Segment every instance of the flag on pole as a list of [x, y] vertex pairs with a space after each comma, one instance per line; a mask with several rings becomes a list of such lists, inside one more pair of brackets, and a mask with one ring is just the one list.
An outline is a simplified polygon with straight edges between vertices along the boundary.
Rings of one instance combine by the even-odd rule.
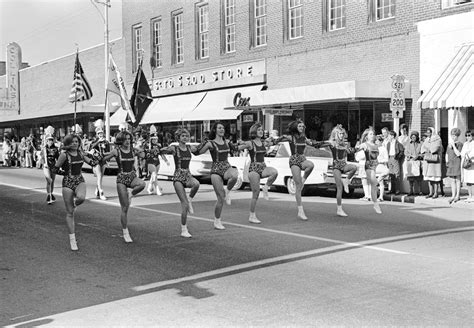
[[73, 82], [70, 95], [68, 100], [72, 103], [76, 102], [90, 99], [93, 95], [90, 85], [85, 76], [84, 72], [80, 63], [78, 53], [76, 53], [76, 57], [74, 73]]
[[136, 118], [136, 125], [140, 122], [146, 110], [149, 106], [153, 100], [151, 93], [151, 90], [149, 86], [146, 78], [140, 64], [133, 86], [133, 89], [130, 101], [131, 106]]
[[120, 96], [123, 110], [126, 110], [130, 119], [134, 124], [136, 121], [135, 116], [131, 108], [130, 104], [125, 87], [125, 83], [113, 59], [112, 54], [109, 54], [109, 71], [108, 78], [107, 91], [114, 93]]

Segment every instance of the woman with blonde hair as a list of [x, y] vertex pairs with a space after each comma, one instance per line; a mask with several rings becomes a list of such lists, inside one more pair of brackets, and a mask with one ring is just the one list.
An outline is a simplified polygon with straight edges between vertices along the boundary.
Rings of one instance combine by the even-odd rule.
[[[347, 193], [349, 193], [349, 184], [357, 170], [357, 166], [347, 163], [347, 156], [355, 151], [347, 141], [348, 134], [341, 124], [339, 124], [333, 128], [330, 134], [329, 140], [318, 144], [317, 147], [323, 147], [327, 146], [331, 151], [333, 159], [333, 174], [336, 182], [337, 214], [339, 216], [346, 217], [347, 215], [342, 208], [342, 196], [343, 190]], [[346, 178], [342, 178], [342, 174], [346, 174]]]
[[248, 150], [251, 162], [249, 168], [249, 180], [252, 193], [252, 198], [250, 204], [249, 222], [251, 223], [260, 224], [261, 222], [257, 217], [255, 211], [256, 205], [260, 192], [260, 180], [264, 178], [268, 178], [263, 187], [263, 195], [266, 200], [269, 200], [268, 191], [269, 188], [277, 178], [278, 173], [276, 169], [272, 167], [267, 167], [264, 161], [264, 159], [266, 152], [266, 143], [263, 139], [264, 135], [263, 127], [261, 123], [255, 123], [250, 127], [249, 134], [251, 140], [244, 142], [239, 146], [239, 150]]
[[365, 156], [366, 156], [365, 169], [368, 181], [370, 185], [371, 197], [373, 203], [374, 209], [377, 214], [382, 214], [379, 203], [377, 199], [377, 185], [376, 170], [378, 163], [378, 159], [379, 151], [378, 147], [375, 143], [376, 136], [373, 128], [369, 126], [363, 133], [361, 139], [361, 143], [358, 148], [364, 150]]
[[57, 173], [61, 167], [62, 168], [64, 177], [62, 183], [62, 193], [66, 211], [66, 221], [69, 232], [69, 237], [71, 250], [77, 251], [78, 249], [75, 233], [75, 221], [74, 217], [76, 208], [85, 201], [86, 193], [86, 186], [84, 178], [82, 175], [82, 168], [84, 161], [93, 167], [97, 162], [89, 158], [87, 153], [84, 153], [81, 148], [82, 141], [78, 135], [70, 134], [64, 137], [63, 142], [62, 151], [58, 159], [55, 164], [55, 168], [54, 173]]
[[[187, 217], [188, 213], [193, 214], [194, 210], [192, 205], [192, 201], [200, 186], [200, 184], [197, 179], [192, 176], [189, 169], [189, 165], [192, 157], [192, 153], [197, 153], [198, 148], [193, 146], [187, 145], [190, 139], [190, 135], [189, 131], [183, 128], [179, 128], [175, 133], [175, 138], [178, 142], [178, 144], [161, 149], [162, 153], [167, 153], [172, 154], [174, 158], [175, 168], [173, 179], [173, 185], [176, 193], [180, 201], [182, 209], [181, 216], [181, 237], [188, 238], [192, 237], [187, 228]], [[185, 188], [191, 188], [189, 195], [189, 197], [187, 197]]]

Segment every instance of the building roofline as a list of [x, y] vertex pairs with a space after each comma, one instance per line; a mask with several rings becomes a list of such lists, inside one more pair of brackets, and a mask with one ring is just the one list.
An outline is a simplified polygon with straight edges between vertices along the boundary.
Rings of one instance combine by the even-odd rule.
[[[20, 69], [20, 71], [22, 71], [37, 67], [58, 60], [71, 56], [75, 54], [75, 52], [68, 54], [49, 60], [26, 68]], [[92, 49], [97, 48], [102, 46], [103, 48], [104, 43], [102, 43], [80, 50], [79, 53], [84, 53], [82, 52], [88, 51]], [[109, 44], [115, 41], [122, 40], [123, 38], [124, 37], [120, 37], [109, 41]]]

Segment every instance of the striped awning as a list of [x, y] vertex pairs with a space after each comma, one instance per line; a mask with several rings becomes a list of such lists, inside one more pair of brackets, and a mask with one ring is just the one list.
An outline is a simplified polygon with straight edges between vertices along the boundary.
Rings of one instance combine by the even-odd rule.
[[418, 101], [418, 107], [422, 109], [439, 109], [462, 108], [474, 107], [474, 69], [473, 65], [474, 59], [474, 43], [463, 45], [430, 89], [421, 96]]

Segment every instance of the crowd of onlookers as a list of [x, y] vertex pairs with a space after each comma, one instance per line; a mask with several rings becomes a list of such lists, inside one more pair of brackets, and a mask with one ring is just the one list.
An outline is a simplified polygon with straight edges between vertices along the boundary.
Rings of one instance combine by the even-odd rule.
[[31, 133], [28, 137], [23, 137], [19, 140], [14, 136], [5, 136], [2, 147], [2, 152], [3, 166], [10, 167], [24, 167], [29, 168], [36, 167], [41, 168], [41, 162], [40, 158], [41, 154], [41, 148], [42, 144], [41, 139], [36, 139]]
[[[375, 142], [379, 147], [378, 165], [376, 171], [378, 177], [380, 190], [378, 199], [383, 201], [384, 189], [384, 180], [388, 181], [389, 185], [388, 189], [390, 193], [400, 194], [400, 182], [406, 179], [409, 183], [409, 195], [421, 195], [435, 199], [441, 196], [445, 196], [444, 187], [444, 181], [450, 182], [451, 192], [449, 203], [460, 201], [460, 190], [463, 183], [467, 188], [469, 194], [467, 202], [474, 202], [474, 152], [473, 131], [466, 131], [464, 144], [460, 141], [461, 129], [453, 128], [450, 132], [448, 139], [445, 144], [439, 134], [434, 128], [429, 127], [423, 135], [416, 131], [408, 132], [408, 127], [403, 123], [400, 128], [400, 135], [386, 128], [382, 129], [381, 134], [377, 136]], [[358, 172], [362, 174], [362, 182], [364, 190], [364, 199], [370, 200], [370, 188], [362, 172]], [[429, 189], [428, 194], [422, 193], [421, 181], [426, 181]], [[357, 155], [355, 160], [364, 161], [364, 157], [357, 159]]]

